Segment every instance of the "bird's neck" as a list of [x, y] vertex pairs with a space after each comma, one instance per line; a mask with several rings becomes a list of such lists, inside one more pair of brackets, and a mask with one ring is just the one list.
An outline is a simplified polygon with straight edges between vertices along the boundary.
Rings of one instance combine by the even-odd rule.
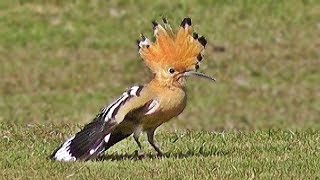
[[156, 77], [152, 79], [149, 84], [150, 84], [151, 87], [162, 89], [164, 88], [168, 88], [172, 90], [177, 90], [179, 89], [185, 91], [185, 84], [184, 82], [180, 82], [174, 81], [170, 79], [164, 79], [156, 78]]
[[186, 105], [187, 97], [187, 95], [184, 87], [182, 86], [178, 86], [171, 84], [160, 82], [156, 79], [153, 79], [148, 85], [148, 87], [152, 93], [153, 97], [154, 98], [158, 100], [160, 105], [159, 108], [160, 112], [163, 114], [161, 118], [164, 121], [160, 121], [162, 122], [166, 121], [172, 118], [173, 117], [177, 116], [182, 112]]

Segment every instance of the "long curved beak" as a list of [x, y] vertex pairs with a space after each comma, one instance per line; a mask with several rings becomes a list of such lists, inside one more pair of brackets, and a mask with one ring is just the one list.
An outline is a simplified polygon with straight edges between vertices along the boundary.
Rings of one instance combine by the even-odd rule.
[[208, 76], [202, 73], [201, 73], [194, 71], [187, 71], [182, 74], [186, 77], [191, 76], [195, 76], [205, 79], [212, 81], [216, 81], [216, 79]]

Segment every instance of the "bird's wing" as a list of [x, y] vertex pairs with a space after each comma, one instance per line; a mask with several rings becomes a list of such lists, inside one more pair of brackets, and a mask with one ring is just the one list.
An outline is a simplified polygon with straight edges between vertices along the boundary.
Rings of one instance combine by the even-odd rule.
[[157, 105], [156, 107], [157, 101], [152, 99], [149, 93], [144, 93], [144, 86], [133, 86], [125, 92], [116, 100], [108, 106], [101, 109], [99, 113], [92, 122], [84, 126], [84, 128], [74, 136], [70, 138], [57, 149], [51, 156], [52, 159], [60, 161], [67, 161], [86, 160], [91, 159], [103, 152], [103, 142], [108, 142], [112, 130], [125, 119], [125, 116], [131, 112], [140, 108], [144, 109], [144, 114], [149, 115], [156, 111]]

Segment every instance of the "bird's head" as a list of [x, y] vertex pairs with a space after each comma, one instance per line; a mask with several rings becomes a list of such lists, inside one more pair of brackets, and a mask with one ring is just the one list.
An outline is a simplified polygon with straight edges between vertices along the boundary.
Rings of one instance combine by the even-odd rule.
[[184, 18], [177, 33], [174, 33], [171, 28], [166, 19], [164, 17], [163, 22], [164, 26], [161, 25], [154, 21], [153, 22], [153, 29], [155, 38], [155, 42], [151, 42], [149, 39], [142, 35], [140, 40], [137, 41], [139, 48], [139, 52], [145, 63], [155, 75], [155, 78], [161, 82], [171, 85], [180, 86], [184, 86], [185, 78], [192, 75], [214, 81], [214, 79], [204, 74], [197, 72], [203, 59], [203, 52], [207, 43], [206, 39], [203, 36], [199, 37], [197, 33], [193, 33], [191, 25], [191, 18]]

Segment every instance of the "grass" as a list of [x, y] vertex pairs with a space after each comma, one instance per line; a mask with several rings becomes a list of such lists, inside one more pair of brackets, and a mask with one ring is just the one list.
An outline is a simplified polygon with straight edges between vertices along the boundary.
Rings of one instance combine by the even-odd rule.
[[165, 152], [165, 158], [156, 158], [153, 151], [146, 148], [148, 144], [144, 144], [148, 157], [142, 160], [138, 160], [133, 153], [137, 148], [132, 138], [126, 140], [112, 149], [98, 161], [74, 163], [60, 163], [48, 161], [47, 155], [64, 140], [64, 134], [68, 134], [74, 127], [66, 126], [46, 126], [42, 125], [23, 127], [7, 126], [1, 125], [1, 132], [2, 141], [0, 151], [2, 175], [3, 179], [41, 179], [45, 178], [60, 179], [68, 178], [77, 179], [105, 178], [122, 179], [148, 179], [152, 178], [163, 179], [210, 179], [214, 178], [221, 179], [251, 179], [255, 178], [260, 179], [268, 178], [283, 179], [311, 179], [320, 176], [320, 134], [319, 130], [292, 131], [286, 130], [278, 130], [243, 132], [237, 131], [225, 133], [219, 133], [199, 131], [178, 132], [172, 133], [161, 133], [157, 136]]
[[[0, 4], [0, 130], [1, 137], [0, 166], [4, 179], [44, 178], [48, 179], [69, 177], [75, 179], [100, 178], [157, 178], [195, 179], [200, 177], [209, 179], [213, 177], [219, 179], [282, 178], [286, 179], [319, 178], [319, 138], [320, 96], [319, 92], [320, 76], [319, 70], [320, 60], [320, 4], [317, 0], [267, 1], [253, 0], [175, 1], [116, 1], [80, 0], [74, 1], [48, 0], [2, 0]], [[164, 14], [175, 27], [185, 15], [192, 17], [197, 32], [206, 36], [209, 42], [206, 52], [206, 58], [200, 69], [204, 72], [217, 78], [218, 82], [213, 84], [193, 79], [188, 80], [189, 99], [187, 108], [182, 115], [162, 127], [158, 138], [167, 154], [166, 158], [158, 159], [152, 156], [141, 161], [134, 160], [132, 153], [136, 148], [131, 139], [115, 146], [103, 161], [82, 163], [65, 164], [50, 162], [46, 158], [62, 141], [91, 119], [103, 105], [117, 97], [130, 85], [147, 83], [151, 76], [136, 52], [135, 40], [141, 32], [151, 37], [151, 20], [160, 20]]]

